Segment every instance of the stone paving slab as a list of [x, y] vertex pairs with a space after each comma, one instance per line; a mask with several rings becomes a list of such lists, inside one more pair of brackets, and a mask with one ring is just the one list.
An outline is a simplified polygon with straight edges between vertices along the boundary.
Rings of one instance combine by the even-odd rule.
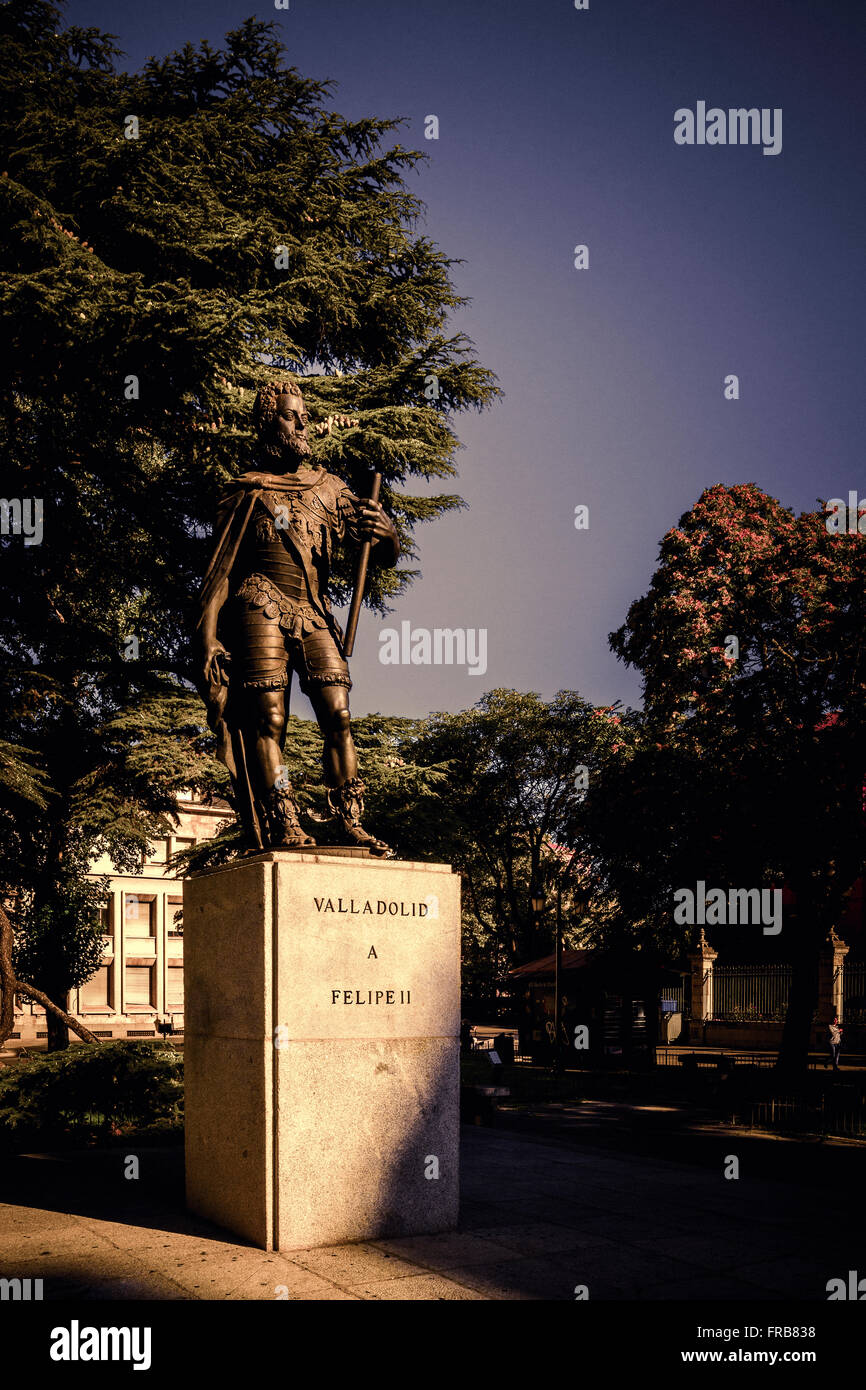
[[[250, 1273], [236, 1288], [232, 1295], [234, 1299], [271, 1301], [282, 1299], [290, 1301], [329, 1300], [348, 1301], [357, 1297], [353, 1292], [341, 1288], [332, 1281], [289, 1261], [277, 1258], [268, 1266], [263, 1266]], [[216, 1294], [205, 1296], [217, 1298]]]
[[514, 1251], [516, 1255], [532, 1256], [577, 1251], [595, 1246], [610, 1247], [613, 1242], [601, 1233], [589, 1233], [576, 1227], [555, 1225], [551, 1223], [537, 1222], [526, 1224], [504, 1225], [475, 1231], [479, 1238]]
[[451, 1272], [451, 1277], [476, 1290], [489, 1300], [509, 1299], [516, 1300], [575, 1301], [577, 1286], [587, 1286], [591, 1300], [604, 1299], [628, 1299], [631, 1295], [623, 1269], [614, 1250], [595, 1261], [576, 1256], [532, 1257], [510, 1262], [476, 1266]]
[[488, 1262], [493, 1259], [517, 1258], [517, 1254], [473, 1233], [459, 1232], [434, 1235], [424, 1235], [377, 1242], [380, 1248], [413, 1260], [415, 1264], [436, 1270], [449, 1270], [459, 1267]]
[[293, 1252], [291, 1257], [296, 1264], [335, 1284], [352, 1287], [357, 1284], [394, 1280], [419, 1273], [417, 1263], [399, 1256], [399, 1252], [392, 1252], [387, 1248], [367, 1243]]
[[367, 1284], [358, 1288], [359, 1298], [370, 1301], [424, 1300], [449, 1301], [486, 1300], [485, 1295], [463, 1284], [439, 1275], [425, 1274], [402, 1279]]

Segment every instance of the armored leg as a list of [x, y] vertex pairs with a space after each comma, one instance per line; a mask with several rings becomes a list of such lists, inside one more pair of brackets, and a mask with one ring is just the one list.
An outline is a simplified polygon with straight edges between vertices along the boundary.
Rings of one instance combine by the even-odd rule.
[[259, 794], [264, 805], [267, 822], [269, 846], [273, 848], [314, 845], [313, 839], [303, 831], [298, 818], [298, 808], [283, 764], [282, 745], [286, 725], [285, 690], [258, 690], [249, 693], [255, 714], [255, 760]]
[[343, 685], [322, 685], [310, 689], [309, 693], [325, 742], [323, 757], [325, 778], [328, 789], [328, 804], [333, 815], [339, 819], [345, 840], [348, 844], [366, 848], [376, 857], [388, 857], [391, 853], [389, 846], [366, 831], [361, 824], [364, 786], [357, 774], [357, 758], [351, 731], [347, 689]]

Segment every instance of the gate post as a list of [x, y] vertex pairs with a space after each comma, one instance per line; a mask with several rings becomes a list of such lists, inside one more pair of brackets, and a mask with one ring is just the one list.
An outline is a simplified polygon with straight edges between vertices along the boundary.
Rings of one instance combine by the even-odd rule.
[[834, 927], [830, 929], [819, 957], [819, 974], [818, 1001], [816, 1021], [821, 1037], [815, 1040], [823, 1044], [827, 1026], [836, 1014], [843, 1020], [844, 978], [844, 962], [850, 948], [837, 935]]
[[698, 1041], [690, 1035], [700, 1025], [702, 1029], [702, 1042], [706, 1022], [713, 1017], [713, 964], [718, 954], [709, 944], [702, 927], [694, 950], [688, 953], [690, 965], [690, 1009], [691, 1015], [689, 1024], [690, 1042]]

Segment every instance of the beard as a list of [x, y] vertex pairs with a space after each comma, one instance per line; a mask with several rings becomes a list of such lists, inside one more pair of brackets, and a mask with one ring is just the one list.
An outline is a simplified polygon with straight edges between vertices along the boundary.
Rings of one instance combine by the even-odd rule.
[[305, 439], [293, 438], [272, 434], [261, 439], [259, 447], [260, 453], [265, 460], [271, 463], [280, 463], [284, 465], [293, 461], [302, 462], [310, 457], [312, 451], [309, 442]]

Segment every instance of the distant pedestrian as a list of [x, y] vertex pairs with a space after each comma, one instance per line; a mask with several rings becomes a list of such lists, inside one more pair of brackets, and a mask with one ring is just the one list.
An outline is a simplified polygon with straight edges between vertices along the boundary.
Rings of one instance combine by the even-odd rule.
[[842, 1029], [838, 1019], [838, 1015], [834, 1015], [833, 1020], [829, 1026], [829, 1048], [833, 1071], [839, 1072], [839, 1062], [842, 1040]]

